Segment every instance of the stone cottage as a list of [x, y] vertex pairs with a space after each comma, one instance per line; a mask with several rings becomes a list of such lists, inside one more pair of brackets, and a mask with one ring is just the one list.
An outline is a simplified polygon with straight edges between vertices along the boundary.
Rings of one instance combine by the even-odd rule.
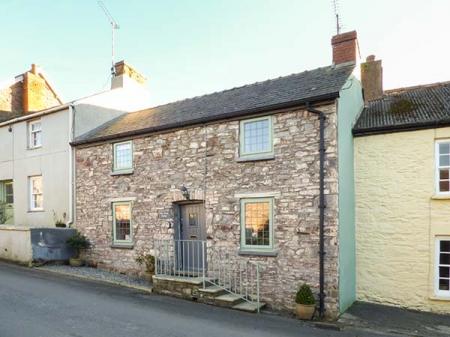
[[[135, 272], [141, 269], [134, 259], [141, 254], [150, 253], [156, 257], [156, 276], [204, 276], [216, 271], [208, 280], [223, 279], [214, 285], [230, 294], [248, 298], [241, 289], [257, 278], [258, 298], [272, 308], [278, 310], [293, 310], [295, 291], [302, 282], [310, 284], [318, 295], [320, 313], [332, 318], [349, 306], [355, 299], [354, 262], [353, 163], [352, 123], [363, 106], [362, 92], [359, 80], [354, 76], [357, 52], [356, 31], [333, 36], [333, 65], [126, 114], [78, 138], [72, 143], [76, 153], [76, 227], [92, 241], [92, 247], [87, 253], [87, 259], [101, 267], [124, 272]], [[257, 274], [248, 275], [250, 269], [241, 269], [242, 264], [258, 265]], [[246, 281], [242, 281], [243, 271], [247, 272]]]

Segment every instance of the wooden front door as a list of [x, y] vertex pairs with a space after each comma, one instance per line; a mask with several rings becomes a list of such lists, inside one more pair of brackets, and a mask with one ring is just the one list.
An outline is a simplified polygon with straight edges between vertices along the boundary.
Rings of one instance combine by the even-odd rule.
[[206, 265], [206, 260], [205, 247], [203, 243], [206, 239], [205, 216], [204, 203], [196, 203], [194, 204], [190, 204], [180, 205], [180, 222], [179, 234], [180, 239], [179, 250], [179, 268], [189, 272], [196, 272], [202, 270], [203, 265]]

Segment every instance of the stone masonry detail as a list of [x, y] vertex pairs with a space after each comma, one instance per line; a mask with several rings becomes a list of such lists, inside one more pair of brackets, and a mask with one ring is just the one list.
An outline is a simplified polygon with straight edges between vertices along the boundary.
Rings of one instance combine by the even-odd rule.
[[[239, 138], [239, 120], [230, 120], [133, 138], [134, 173], [127, 175], [111, 175], [112, 163], [112, 143], [102, 143], [76, 148], [76, 227], [90, 238], [93, 245], [86, 255], [88, 259], [102, 268], [137, 274], [140, 270], [134, 259], [141, 252], [153, 252], [154, 240], [174, 238], [174, 208], [173, 203], [184, 199], [180, 191], [181, 186], [186, 186], [193, 199], [205, 200], [208, 247], [221, 247], [229, 253], [230, 263], [237, 260], [259, 261], [263, 267], [261, 278], [261, 299], [275, 310], [292, 310], [294, 306], [294, 295], [299, 285], [304, 282], [310, 284], [317, 293], [319, 284], [319, 208], [319, 122], [317, 116], [300, 109], [273, 113], [274, 160], [238, 162]], [[325, 135], [326, 140], [325, 189], [327, 206], [325, 216], [325, 267], [326, 315], [334, 318], [338, 313], [338, 195], [336, 107], [333, 103], [319, 107], [327, 116]], [[277, 256], [242, 256], [238, 254], [240, 243], [240, 202], [237, 193], [277, 192], [274, 201], [274, 239]], [[112, 218], [111, 201], [121, 198], [133, 198], [132, 220], [134, 245], [132, 249], [112, 248]]]

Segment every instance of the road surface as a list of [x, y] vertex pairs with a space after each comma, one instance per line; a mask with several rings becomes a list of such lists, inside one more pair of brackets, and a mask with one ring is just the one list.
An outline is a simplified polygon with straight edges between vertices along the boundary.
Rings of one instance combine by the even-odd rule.
[[366, 337], [382, 336], [367, 332], [352, 330], [339, 331], [320, 329], [289, 318], [268, 314], [249, 314], [168, 297], [141, 293], [125, 288], [66, 277], [35, 269], [27, 268], [0, 262], [0, 337], [54, 337], [58, 336], [83, 337], [124, 337], [128, 336], [139, 337], [200, 337], [204, 336], [221, 337], [237, 336], [242, 337], [290, 336], [303, 337], [345, 337], [350, 336]]

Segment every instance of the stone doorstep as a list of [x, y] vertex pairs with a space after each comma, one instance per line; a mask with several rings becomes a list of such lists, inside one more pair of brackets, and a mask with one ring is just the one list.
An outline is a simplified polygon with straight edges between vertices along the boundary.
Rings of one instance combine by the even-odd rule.
[[[202, 285], [203, 283], [203, 278], [201, 277], [192, 277], [172, 276], [158, 275], [154, 275], [152, 280], [161, 281], [177, 282], [184, 283], [194, 285]], [[212, 281], [212, 279], [207, 279], [204, 281], [208, 282]]]
[[[258, 304], [244, 301], [244, 302], [238, 304], [232, 307], [232, 309], [244, 311], [248, 312], [255, 313], [258, 311]], [[261, 309], [267, 304], [259, 302], [259, 309]]]
[[[162, 294], [194, 300], [207, 304], [230, 308], [237, 310], [254, 313], [258, 311], [258, 304], [245, 301], [243, 298], [235, 294], [229, 293], [224, 289], [211, 283], [212, 279], [205, 280], [209, 286], [203, 289], [203, 279], [200, 277], [185, 277], [159, 275], [153, 277], [155, 285], [155, 292]], [[266, 303], [259, 303], [259, 309], [263, 308]]]
[[199, 292], [204, 294], [217, 296], [225, 293], [225, 290], [219, 286], [213, 285], [214, 286], [209, 286], [204, 289], [202, 288], [199, 289]]

